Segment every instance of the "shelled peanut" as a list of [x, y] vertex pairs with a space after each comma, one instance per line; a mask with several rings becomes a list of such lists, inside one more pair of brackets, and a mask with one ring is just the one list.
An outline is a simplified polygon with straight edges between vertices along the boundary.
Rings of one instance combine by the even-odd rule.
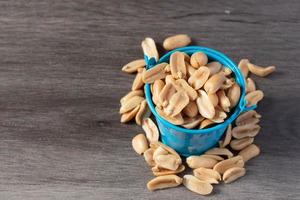
[[[146, 71], [144, 59], [139, 59], [126, 64], [121, 70], [128, 73], [136, 73], [131, 90], [120, 100], [121, 106], [120, 111], [122, 123], [128, 122], [134, 119], [138, 125], [141, 125], [144, 132], [135, 136], [132, 141], [133, 148], [138, 154], [143, 155], [146, 162], [151, 168], [154, 178], [148, 182], [147, 187], [150, 191], [167, 188], [176, 187], [182, 184], [189, 190], [202, 195], [207, 195], [213, 192], [213, 185], [221, 182], [230, 183], [238, 179], [246, 174], [245, 163], [260, 154], [260, 148], [254, 144], [254, 138], [259, 132], [261, 128], [258, 124], [261, 118], [260, 114], [253, 110], [241, 113], [234, 123], [229, 125], [223, 137], [219, 142], [219, 147], [215, 147], [200, 155], [196, 155], [186, 158], [186, 163], [193, 171], [193, 175], [187, 174], [182, 178], [177, 175], [187, 169], [182, 159], [175, 150], [159, 142], [159, 131], [156, 125], [150, 118], [151, 114], [144, 96], [143, 87], [146, 82], [151, 85], [152, 100], [156, 106], [156, 110], [159, 115], [171, 123], [189, 129], [201, 129], [221, 123], [228, 117], [240, 99], [241, 90], [234, 78], [230, 69], [216, 61], [210, 61], [204, 53], [199, 52], [189, 55], [178, 51], [171, 54], [169, 63], [159, 63]], [[247, 106], [255, 105], [263, 99], [264, 93], [256, 87], [254, 80], [247, 75], [252, 74], [264, 77], [276, 70], [274, 66], [264, 68], [253, 64], [247, 59], [242, 59], [238, 65], [246, 84], [246, 96]], [[169, 37], [163, 43], [164, 49], [169, 50], [187, 45], [191, 42], [190, 37], [182, 34]], [[146, 38], [141, 45], [145, 55], [158, 61], [159, 57], [155, 42], [152, 38]]]
[[160, 63], [150, 69], [143, 72], [142, 78], [145, 83], [151, 84], [152, 92], [152, 99], [156, 107], [156, 111], [166, 120], [173, 124], [182, 126], [186, 128], [204, 128], [218, 123], [222, 123], [227, 117], [232, 108], [237, 104], [240, 97], [240, 88], [231, 75], [231, 70], [222, 66], [222, 64], [216, 61], [208, 62], [208, 58], [203, 52], [196, 52], [190, 56], [180, 51], [171, 54], [169, 63]]

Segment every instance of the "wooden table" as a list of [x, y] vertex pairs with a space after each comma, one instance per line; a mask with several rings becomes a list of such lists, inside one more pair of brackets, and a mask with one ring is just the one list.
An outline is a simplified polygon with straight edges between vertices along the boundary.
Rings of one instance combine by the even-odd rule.
[[[144, 1], [61, 1], [0, 1], [0, 176], [0, 200], [25, 199], [165, 199], [300, 199], [300, 146], [299, 121], [300, 79], [300, 2], [296, 0], [292, 1], [267, 0], [243, 1], [236, 0], [228, 1]], [[247, 163], [247, 175], [242, 179], [232, 184], [215, 186], [215, 193], [207, 198], [196, 195], [182, 187], [150, 193], [145, 187], [147, 182], [152, 176], [142, 157], [137, 156], [133, 151], [131, 145], [131, 138], [142, 130], [134, 124], [124, 125], [119, 123], [119, 100], [130, 88], [133, 77], [120, 71], [121, 66], [134, 59], [143, 57], [140, 42], [145, 36], [151, 36], [160, 44], [166, 36], [177, 33], [188, 33], [194, 40], [194, 44], [212, 47], [225, 53], [237, 62], [242, 58], [247, 58], [260, 65], [277, 65], [277, 72], [266, 78], [253, 77], [265, 94], [264, 101], [260, 103], [258, 112], [263, 114], [262, 129], [255, 142], [261, 147], [263, 155]]]

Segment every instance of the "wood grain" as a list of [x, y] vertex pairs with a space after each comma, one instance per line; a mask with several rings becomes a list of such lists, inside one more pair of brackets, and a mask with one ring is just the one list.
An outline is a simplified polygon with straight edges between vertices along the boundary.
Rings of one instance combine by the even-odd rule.
[[160, 44], [165, 37], [175, 33], [188, 33], [194, 40], [194, 44], [212, 47], [225, 53], [236, 61], [242, 58], [247, 58], [259, 65], [276, 65], [278, 69], [275, 74], [265, 79], [254, 77], [260, 89], [264, 90], [266, 97], [257, 110], [263, 114], [262, 131], [255, 141], [262, 149], [262, 156], [249, 162], [247, 174], [244, 178], [230, 185], [218, 185], [209, 199], [299, 199], [300, 193], [299, 120], [300, 82], [299, 78], [300, 48], [300, 2], [296, 0], [286, 1], [257, 0], [251, 1], [195, 1], [119, 1], [115, 0], [105, 1], [24, 1], [0, 1], [0, 175], [0, 199], [8, 200], [25, 199], [187, 199], [201, 198], [182, 187], [154, 192], [146, 191], [146, 183], [152, 176], [143, 159], [135, 154], [131, 148], [131, 138], [143, 129], [134, 125], [123, 125], [119, 123], [119, 98], [129, 90], [134, 77], [120, 72], [121, 66], [134, 59], [142, 57], [140, 42], [145, 36], [151, 36]]

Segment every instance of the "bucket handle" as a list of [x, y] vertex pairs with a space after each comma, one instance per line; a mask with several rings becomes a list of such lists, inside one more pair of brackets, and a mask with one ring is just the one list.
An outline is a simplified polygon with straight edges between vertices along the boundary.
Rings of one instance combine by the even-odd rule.
[[155, 65], [156, 63], [156, 61], [154, 57], [153, 57], [149, 59], [147, 55], [144, 55], [145, 65], [146, 63], [146, 69], [148, 69]]
[[244, 99], [243, 103], [240, 107], [241, 111], [244, 112], [245, 112], [256, 109], [257, 107], [257, 105], [256, 104], [248, 107], [246, 105], [247, 101]]

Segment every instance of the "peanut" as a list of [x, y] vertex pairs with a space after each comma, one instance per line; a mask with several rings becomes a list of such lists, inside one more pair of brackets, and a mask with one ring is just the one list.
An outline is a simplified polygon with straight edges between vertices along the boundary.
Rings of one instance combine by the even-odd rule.
[[216, 163], [217, 165], [218, 161], [213, 158], [206, 157], [200, 156], [189, 156], [186, 160], [186, 162], [190, 168], [194, 169], [202, 167], [209, 168], [213, 168]]
[[231, 168], [225, 171], [223, 175], [223, 179], [225, 183], [230, 183], [245, 175], [246, 171], [245, 168], [239, 167], [234, 167], [232, 168]]
[[252, 144], [248, 146], [239, 152], [239, 155], [242, 156], [242, 157], [244, 161], [245, 162], [246, 162], [251, 159], [259, 155], [260, 154], [260, 150], [258, 146], [254, 144]]
[[259, 125], [253, 124], [245, 124], [247, 125], [239, 126], [238, 126], [232, 129], [232, 136], [237, 139], [239, 139], [247, 137], [255, 137], [259, 132], [261, 127]]
[[200, 96], [196, 100], [199, 112], [202, 116], [208, 119], [212, 119], [215, 115], [215, 109], [213, 105], [205, 91], [201, 90], [199, 90], [199, 92]]
[[247, 103], [246, 105], [248, 106], [255, 105], [260, 101], [263, 99], [264, 95], [264, 93], [260, 90], [256, 90], [252, 92], [249, 92], [245, 97], [245, 101], [246, 99]]
[[152, 170], [153, 174], [156, 176], [162, 176], [166, 175], [177, 174], [183, 172], [185, 170], [185, 166], [184, 165], [180, 165], [176, 170], [160, 169], [160, 168], [156, 171], [157, 170]]
[[181, 184], [183, 179], [179, 177], [176, 175], [166, 175], [164, 176], [159, 176], [151, 180], [147, 183], [147, 188], [152, 191], [155, 190], [168, 188], [175, 187]]
[[241, 59], [238, 65], [238, 69], [239, 68], [241, 72], [245, 79], [246, 78], [247, 78], [249, 71], [248, 66], [249, 60], [247, 59]]
[[163, 47], [167, 50], [171, 50], [177, 48], [186, 46], [191, 43], [191, 39], [188, 35], [184, 34], [179, 34], [177, 35], [171, 36], [165, 39], [163, 43]]
[[197, 116], [198, 114], [198, 109], [197, 105], [195, 101], [190, 101], [187, 105], [182, 111], [184, 115], [189, 117], [192, 118]]
[[202, 66], [205, 66], [207, 64], [208, 60], [208, 59], [207, 55], [201, 52], [197, 52], [193, 54], [192, 55], [190, 60], [190, 64], [193, 65], [191, 66], [197, 69], [198, 68]]
[[244, 137], [246, 138], [239, 139], [235, 139], [230, 142], [230, 147], [235, 150], [241, 150], [248, 146], [254, 142], [254, 138], [248, 137]]
[[146, 138], [144, 134], [139, 134], [135, 136], [132, 140], [132, 146], [133, 148], [136, 152], [137, 153], [141, 155], [142, 154], [148, 149], [148, 143]]
[[222, 174], [228, 169], [234, 167], [243, 167], [244, 165], [243, 157], [241, 156], [236, 156], [231, 158], [230, 158], [226, 160], [224, 160], [216, 164], [213, 168], [213, 170], [214, 170], [220, 173], [221, 174]]
[[169, 64], [165, 63], [160, 63], [149, 69], [143, 72], [142, 77], [144, 83], [152, 83], [156, 80], [162, 79], [166, 77], [165, 67]]
[[148, 139], [149, 143], [155, 142], [158, 141], [159, 137], [159, 132], [157, 127], [153, 121], [152, 122], [151, 118], [148, 118], [144, 119], [142, 123], [142, 127], [146, 134], [146, 138]]
[[223, 148], [212, 148], [205, 152], [205, 154], [212, 155], [218, 155], [227, 156], [229, 158], [233, 157], [233, 153], [228, 150], [229, 149]]
[[129, 73], [132, 73], [137, 72], [138, 69], [143, 68], [145, 67], [145, 63], [144, 59], [137, 59], [139, 60], [135, 60], [130, 62], [122, 67], [122, 71]]
[[208, 67], [210, 71], [210, 76], [211, 76], [219, 72], [222, 68], [222, 67], [221, 63], [214, 61], [215, 62], [211, 62], [206, 65]]
[[263, 77], [264, 77], [270, 74], [275, 71], [276, 67], [275, 66], [263, 67], [258, 66], [251, 63], [248, 63], [247, 65], [250, 72], [258, 76]]
[[209, 70], [207, 67], [203, 66], [198, 69], [189, 77], [188, 82], [192, 87], [196, 90], [200, 89], [205, 83], [208, 80], [210, 71]]
[[184, 57], [184, 53], [183, 55], [182, 53], [178, 51], [172, 54], [171, 53], [170, 60], [170, 68], [172, 76], [176, 79], [186, 78], [186, 69]]
[[120, 122], [121, 120], [121, 123], [125, 123], [129, 121], [135, 117], [139, 110], [140, 109], [140, 105], [137, 106], [133, 109], [132, 110], [122, 114], [121, 118]]
[[159, 56], [156, 46], [155, 42], [152, 38], [148, 37], [147, 37], [142, 41], [141, 46], [143, 50], [144, 55], [146, 55], [150, 60], [150, 58], [154, 58], [156, 62], [158, 61], [159, 57]]
[[209, 183], [200, 180], [194, 176], [190, 175], [184, 175], [183, 180], [183, 185], [189, 190], [202, 195], [207, 195], [211, 193], [213, 189], [213, 186]]
[[207, 81], [204, 86], [204, 88], [207, 93], [216, 93], [220, 88], [223, 84], [226, 79], [223, 73], [218, 73], [210, 77]]

